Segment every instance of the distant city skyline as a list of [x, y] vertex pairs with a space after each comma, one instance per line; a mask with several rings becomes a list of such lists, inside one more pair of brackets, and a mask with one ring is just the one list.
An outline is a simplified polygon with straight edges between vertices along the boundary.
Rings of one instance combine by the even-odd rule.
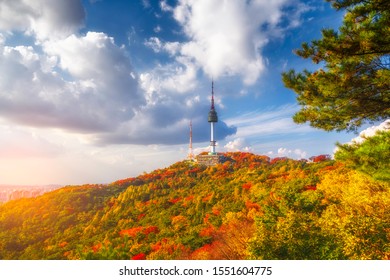
[[215, 103], [219, 119], [215, 126], [217, 151], [247, 151], [272, 157], [285, 156], [298, 159], [320, 154], [332, 154], [337, 141], [346, 142], [357, 136], [350, 133], [327, 132], [312, 128], [308, 124], [298, 125], [292, 121], [292, 115], [299, 110], [295, 94], [283, 86], [281, 73], [292, 68], [312, 70], [321, 67], [294, 55], [293, 50], [299, 48], [301, 43], [320, 38], [322, 28], [337, 28], [342, 21], [343, 11], [337, 12], [324, 1], [305, 0], [251, 1], [228, 0], [130, 1], [82, 0], [62, 1], [26, 0], [15, 6], [12, 1], [0, 1], [0, 184], [63, 184], [107, 183], [167, 166], [177, 161], [186, 159], [188, 152], [188, 124], [192, 121], [194, 154], [204, 151], [209, 147], [210, 126], [206, 119], [210, 104], [211, 80], [215, 82]]
[[35, 185], [32, 186], [28, 185], [0, 185], [0, 204], [3, 203], [13, 200], [23, 198], [27, 198], [36, 197], [41, 195], [47, 192], [53, 191], [63, 186], [58, 185], [45, 185], [41, 186]]

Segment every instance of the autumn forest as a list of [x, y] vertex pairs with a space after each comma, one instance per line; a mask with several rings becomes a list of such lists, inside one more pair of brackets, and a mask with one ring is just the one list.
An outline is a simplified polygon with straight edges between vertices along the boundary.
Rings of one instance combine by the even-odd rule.
[[228, 159], [225, 163], [210, 167], [200, 166], [192, 162], [182, 161], [164, 169], [103, 185], [68, 186], [35, 198], [28, 198], [11, 201], [0, 206], [0, 259], [216, 259], [390, 259], [390, 253], [390, 190], [388, 182], [374, 180], [369, 176], [346, 167], [343, 163], [332, 160], [325, 156], [314, 157], [312, 162], [282, 158], [271, 159], [265, 156], [239, 152], [224, 154]]
[[152, 172], [106, 184], [96, 185], [68, 186], [34, 197], [17, 199], [0, 204], [0, 259], [69, 259], [194, 260], [256, 260], [260, 259], [275, 260], [344, 260], [390, 260], [390, 30], [390, 0], [326, 0], [336, 10], [344, 13], [342, 24], [338, 30], [322, 29], [322, 38], [301, 44], [303, 48], [293, 51], [302, 58], [310, 60], [320, 67], [314, 71], [292, 69], [281, 74], [284, 85], [296, 93], [300, 110], [292, 118], [298, 124], [308, 123], [313, 127], [327, 131], [357, 131], [365, 124], [377, 124], [382, 121], [381, 129], [372, 135], [361, 135], [360, 140], [338, 145], [333, 157], [323, 155], [312, 157], [310, 161], [285, 158], [275, 158], [243, 152], [224, 152], [225, 162], [208, 167], [186, 160]]

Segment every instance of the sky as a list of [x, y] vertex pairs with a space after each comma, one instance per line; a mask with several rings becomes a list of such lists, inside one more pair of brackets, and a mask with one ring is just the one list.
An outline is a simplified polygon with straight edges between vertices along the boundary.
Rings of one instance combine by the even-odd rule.
[[0, 184], [64, 184], [107, 183], [168, 166], [187, 157], [189, 138], [189, 121], [193, 124], [194, 153], [205, 151], [209, 146], [210, 130], [207, 115], [210, 106], [211, 84], [213, 79], [216, 107], [219, 119], [216, 128], [217, 151], [247, 151], [272, 157], [285, 156], [298, 159], [320, 154], [333, 154], [336, 141], [344, 143], [357, 136], [350, 133], [327, 132], [293, 122], [291, 117], [299, 110], [295, 93], [283, 86], [281, 73], [290, 69], [313, 70], [320, 67], [292, 53], [304, 42], [319, 39], [323, 28], [336, 28], [341, 24], [343, 13], [334, 11], [326, 1], [282, 0], [159, 0], [6, 0], [0, 2]]

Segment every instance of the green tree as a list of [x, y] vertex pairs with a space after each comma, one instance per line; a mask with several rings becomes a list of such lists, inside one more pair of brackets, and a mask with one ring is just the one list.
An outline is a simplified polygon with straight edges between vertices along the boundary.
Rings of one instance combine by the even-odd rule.
[[369, 175], [377, 180], [390, 181], [390, 160], [389, 162], [390, 155], [390, 130], [385, 131], [380, 131], [375, 135], [371, 137], [367, 137], [362, 143], [353, 142], [352, 144], [338, 144], [338, 150], [335, 154], [335, 158], [343, 162], [350, 167], [354, 169]]
[[333, 7], [338, 10], [346, 9], [346, 13], [342, 24], [338, 31], [331, 29], [322, 29], [322, 39], [314, 40], [310, 43], [303, 43], [301, 49], [296, 51], [297, 55], [306, 59], [310, 58], [315, 63], [325, 66], [317, 71], [312, 72], [305, 70], [300, 73], [291, 70], [282, 74], [284, 85], [297, 93], [298, 104], [302, 105], [301, 110], [295, 114], [293, 118], [296, 123], [302, 123], [309, 122], [311, 126], [323, 129], [328, 131], [333, 130], [339, 131], [343, 130], [354, 131], [365, 122], [383, 120], [390, 117], [390, 2], [386, 0], [325, 0], [332, 3]]

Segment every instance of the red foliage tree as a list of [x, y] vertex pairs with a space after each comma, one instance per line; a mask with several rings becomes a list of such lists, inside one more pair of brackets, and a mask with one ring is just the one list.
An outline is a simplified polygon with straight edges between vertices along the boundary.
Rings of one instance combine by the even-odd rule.
[[307, 187], [306, 185], [304, 189], [307, 190], [315, 190], [318, 188], [316, 186], [312, 185], [307, 185]]
[[59, 245], [59, 247], [63, 248], [69, 243], [65, 241], [63, 243], [62, 241]]
[[311, 161], [317, 163], [315, 162], [320, 162], [328, 160], [332, 159], [331, 158], [331, 156], [329, 155], [323, 155], [325, 154], [311, 157], [310, 158]]
[[245, 202], [246, 207], [248, 210], [253, 209], [257, 210], [258, 212], [261, 208], [261, 206], [257, 203], [252, 202], [248, 200], [248, 201]]
[[138, 221], [139, 221], [144, 217], [145, 217], [146, 214], [144, 213], [142, 213], [138, 215], [137, 220]]
[[135, 260], [145, 260], [146, 258], [146, 254], [142, 253], [140, 253], [135, 255], [130, 259]]
[[208, 202], [210, 199], [211, 201], [211, 199], [213, 195], [212, 193], [210, 194], [209, 194], [205, 197], [202, 198], [203, 203], [204, 202]]
[[221, 206], [214, 206], [212, 209], [212, 213], [217, 216], [220, 215], [222, 208]]
[[205, 244], [205, 245], [195, 250], [191, 255], [191, 259], [195, 259], [200, 260], [211, 259], [211, 257], [213, 250], [213, 246], [210, 244]]
[[204, 228], [199, 232], [199, 236], [204, 237], [208, 237], [212, 236], [215, 231], [215, 230], [214, 226], [210, 225], [208, 227]]
[[125, 236], [126, 235], [131, 237], [135, 237], [137, 234], [143, 230], [143, 228], [141, 225], [140, 227], [136, 227], [128, 229], [121, 230], [119, 233], [121, 236]]
[[99, 243], [93, 246], [92, 247], [93, 252], [95, 253], [99, 251], [101, 249], [102, 245], [103, 244]]
[[270, 161], [270, 164], [274, 164], [281, 161], [285, 161], [289, 158], [285, 157], [277, 157], [273, 159]]
[[143, 229], [145, 230], [141, 231], [146, 235], [150, 234], [151, 233], [157, 233], [155, 234], [159, 233], [159, 228], [156, 226], [150, 226], [146, 228]]
[[182, 198], [172, 198], [168, 201], [172, 204], [174, 204], [180, 201]]

